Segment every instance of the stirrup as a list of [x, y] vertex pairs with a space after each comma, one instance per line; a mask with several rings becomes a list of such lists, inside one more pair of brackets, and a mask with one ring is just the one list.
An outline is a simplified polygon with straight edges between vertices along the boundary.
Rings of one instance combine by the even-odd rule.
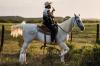
[[56, 42], [54, 41], [49, 44], [54, 45], [55, 45]]

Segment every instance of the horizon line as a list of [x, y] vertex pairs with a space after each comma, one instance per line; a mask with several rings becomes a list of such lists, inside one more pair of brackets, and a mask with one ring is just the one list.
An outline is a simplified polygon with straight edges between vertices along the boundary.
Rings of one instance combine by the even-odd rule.
[[[0, 17], [4, 17], [11, 16], [17, 16], [25, 18], [42, 18], [42, 16], [38, 17], [34, 16], [26, 16], [14, 15], [0, 15]], [[97, 18], [93, 17], [80, 17], [83, 19], [100, 19], [100, 18], [99, 18], [95, 17]], [[56, 17], [60, 17], [65, 18], [66, 16], [65, 17], [61, 16], [54, 16]], [[73, 16], [68, 16], [71, 17]]]

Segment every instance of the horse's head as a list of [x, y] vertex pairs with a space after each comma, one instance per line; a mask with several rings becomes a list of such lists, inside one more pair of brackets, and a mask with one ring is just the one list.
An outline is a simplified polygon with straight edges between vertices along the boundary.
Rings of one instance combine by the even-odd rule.
[[82, 32], [84, 29], [84, 25], [80, 17], [80, 15], [78, 15], [74, 14], [74, 24], [76, 24], [80, 29]]

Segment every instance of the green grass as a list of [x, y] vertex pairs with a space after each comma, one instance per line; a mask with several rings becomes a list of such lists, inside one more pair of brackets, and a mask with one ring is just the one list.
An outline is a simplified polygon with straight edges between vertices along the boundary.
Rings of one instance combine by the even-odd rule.
[[[96, 24], [98, 23], [94, 22], [92, 23], [85, 23], [85, 31], [81, 32], [78, 31], [77, 28], [74, 28], [73, 33], [72, 43], [70, 45], [70, 39], [67, 43], [66, 41], [67, 45], [70, 47], [70, 51], [66, 55], [65, 61], [66, 59], [66, 64], [60, 62], [60, 60], [59, 55], [58, 57], [59, 51], [57, 50], [52, 48], [52, 50], [51, 48], [52, 53], [50, 56], [47, 52], [47, 51], [46, 49], [44, 54], [43, 52], [44, 51], [39, 48], [41, 47], [43, 43], [36, 41], [32, 41], [32, 43], [30, 43], [28, 48], [27, 51], [27, 58], [28, 64], [24, 65], [26, 66], [93, 66], [91, 65], [95, 66], [99, 66], [100, 64], [99, 65], [100, 59], [99, 61], [100, 57], [100, 45], [99, 45], [95, 43], [96, 37]], [[22, 40], [22, 38], [21, 37], [17, 38], [14, 38], [10, 36], [10, 28], [13, 23], [0, 23], [0, 36], [1, 34], [1, 26], [2, 24], [5, 25], [5, 30], [4, 45], [3, 50], [0, 54], [0, 66], [12, 66], [10, 65], [15, 66], [24, 66], [22, 65], [20, 65], [18, 62], [20, 48], [19, 44]], [[58, 45], [56, 48], [59, 49]], [[50, 48], [51, 47], [47, 48], [49, 50]], [[1, 36], [0, 38], [1, 40]]]

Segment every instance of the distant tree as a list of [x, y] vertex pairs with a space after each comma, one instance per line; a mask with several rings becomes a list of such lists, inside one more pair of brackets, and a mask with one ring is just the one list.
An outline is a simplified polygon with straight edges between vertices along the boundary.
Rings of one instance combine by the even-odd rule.
[[55, 21], [59, 23], [63, 22], [63, 17], [55, 17]]
[[68, 18], [72, 18], [69, 16], [67, 16], [63, 19], [64, 21], [70, 19]]
[[0, 19], [0, 23], [6, 23], [6, 21], [2, 19]]

